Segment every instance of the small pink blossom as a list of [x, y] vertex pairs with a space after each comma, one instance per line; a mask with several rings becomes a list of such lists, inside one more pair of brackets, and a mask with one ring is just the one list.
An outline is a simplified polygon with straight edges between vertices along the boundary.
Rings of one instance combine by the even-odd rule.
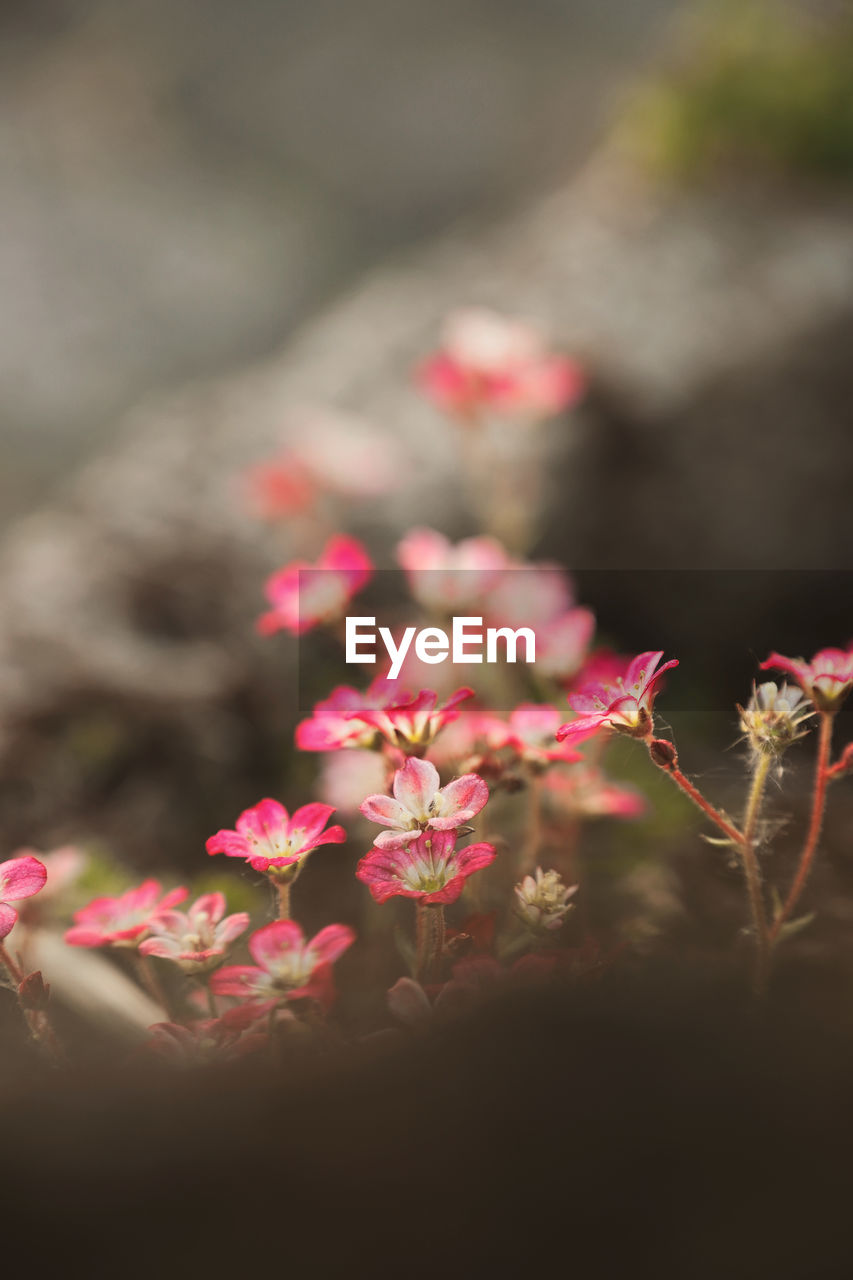
[[291, 818], [283, 805], [273, 799], [265, 799], [241, 814], [236, 823], [236, 830], [225, 829], [217, 832], [205, 843], [209, 856], [221, 853], [229, 857], [245, 858], [255, 871], [282, 874], [281, 869], [292, 868], [294, 872], [310, 852], [321, 845], [346, 841], [346, 833], [341, 826], [325, 827], [334, 810], [331, 806], [320, 803], [310, 803], [296, 810]]
[[417, 899], [425, 904], [448, 904], [458, 900], [468, 876], [494, 862], [496, 851], [492, 844], [481, 842], [456, 850], [454, 831], [430, 831], [421, 834], [414, 840], [399, 847], [391, 848], [374, 847], [358, 864], [356, 877], [368, 886], [375, 900], [381, 903], [394, 895]]
[[421, 751], [431, 743], [444, 726], [456, 718], [459, 704], [474, 695], [470, 688], [461, 688], [439, 705], [437, 695], [434, 691], [426, 689], [420, 691], [415, 697], [393, 703], [378, 709], [366, 709], [356, 714], [356, 718], [374, 727], [391, 747], [395, 747], [407, 754]]
[[621, 676], [607, 681], [584, 684], [568, 698], [570, 708], [579, 713], [577, 718], [560, 726], [557, 732], [557, 739], [578, 741], [602, 729], [612, 729], [635, 737], [646, 738], [651, 735], [653, 726], [653, 706], [659, 682], [666, 671], [678, 665], [678, 660], [672, 660], [659, 667], [663, 651], [646, 651], [630, 661]]
[[511, 734], [507, 723], [495, 713], [478, 710], [464, 710], [430, 747], [429, 758], [439, 767], [456, 768], [463, 772], [494, 772], [498, 766], [497, 757], [509, 743]]
[[853, 688], [853, 643], [845, 650], [829, 648], [817, 652], [809, 663], [802, 658], [792, 659], [774, 652], [761, 664], [761, 669], [782, 670], [789, 674], [820, 710], [835, 712]]
[[30, 855], [23, 855], [0, 863], [0, 942], [10, 933], [18, 918], [18, 912], [8, 903], [33, 897], [42, 889], [46, 882], [47, 872], [43, 863], [37, 858]]
[[470, 774], [455, 779], [442, 788], [438, 772], [434, 765], [424, 760], [411, 758], [395, 773], [392, 785], [393, 797], [376, 794], [367, 797], [360, 807], [363, 814], [372, 821], [392, 829], [377, 836], [374, 843], [377, 848], [394, 848], [415, 840], [424, 830], [450, 831], [465, 825], [482, 810], [489, 798], [488, 786], [479, 776]]
[[575, 605], [573, 587], [569, 577], [561, 566], [545, 562], [533, 563], [518, 561], [506, 569], [497, 581], [486, 604], [485, 612], [493, 625], [517, 628], [524, 626], [532, 627], [538, 632], [566, 614]]
[[582, 756], [569, 742], [557, 742], [555, 736], [560, 725], [561, 713], [556, 707], [545, 704], [522, 704], [511, 712], [508, 721], [508, 743], [525, 763], [540, 768], [557, 761], [569, 763], [581, 760]]
[[584, 765], [565, 771], [551, 771], [544, 780], [545, 789], [549, 797], [572, 818], [589, 819], [608, 817], [624, 820], [631, 820], [642, 816], [646, 810], [646, 801], [641, 794], [629, 786], [611, 781], [598, 769], [588, 765]]
[[277, 521], [307, 511], [315, 504], [318, 494], [317, 487], [308, 470], [298, 457], [286, 453], [280, 458], [256, 464], [247, 471], [244, 478], [249, 503], [260, 518], [269, 521]]
[[493, 538], [484, 536], [465, 539], [454, 545], [442, 534], [429, 528], [416, 528], [407, 533], [397, 547], [397, 560], [405, 572], [410, 591], [417, 601], [428, 608], [452, 613], [482, 604], [488, 593], [498, 582], [502, 573], [510, 564], [509, 556], [501, 544]]
[[253, 933], [248, 947], [256, 965], [226, 967], [213, 974], [210, 980], [210, 988], [215, 994], [269, 1002], [302, 998], [322, 998], [328, 989], [328, 974], [330, 967], [355, 941], [355, 932], [347, 926], [338, 923], [327, 926], [307, 943], [300, 926], [294, 920], [278, 920]]
[[373, 567], [365, 549], [359, 541], [345, 534], [331, 538], [316, 563], [294, 561], [271, 576], [265, 585], [265, 593], [272, 608], [258, 619], [257, 628], [262, 635], [270, 635], [283, 629], [300, 635], [322, 623], [334, 622], [343, 616], [350, 601], [366, 584], [372, 575]]
[[595, 629], [595, 617], [591, 610], [581, 607], [569, 610], [546, 624], [536, 627], [536, 668], [541, 674], [553, 677], [561, 681], [569, 681], [579, 672], [585, 662]]
[[443, 410], [465, 421], [477, 420], [483, 413], [537, 421], [554, 415], [577, 401], [584, 390], [584, 378], [578, 366], [566, 357], [550, 354], [537, 330], [520, 321], [507, 319], [485, 308], [470, 308], [450, 314], [445, 326], [440, 350], [418, 369], [418, 381], [426, 395]]
[[117, 897], [99, 897], [74, 914], [75, 925], [66, 932], [65, 941], [70, 945], [96, 948], [110, 945], [135, 948], [147, 935], [154, 917], [169, 910], [188, 896], [188, 890], [184, 887], [175, 888], [160, 899], [162, 890], [159, 882], [151, 879]]
[[204, 972], [220, 963], [231, 943], [245, 931], [249, 924], [249, 915], [243, 911], [225, 917], [226, 901], [222, 893], [210, 893], [200, 897], [184, 912], [173, 910], [163, 911], [151, 920], [149, 927], [150, 936], [140, 944], [139, 953], [173, 960], [184, 972], [195, 974]]
[[301, 722], [296, 728], [296, 743], [300, 750], [319, 751], [372, 747], [377, 737], [376, 729], [362, 717], [364, 712], [383, 709], [411, 699], [412, 694], [401, 688], [400, 683], [381, 676], [372, 682], [365, 693], [346, 685], [337, 687], [328, 698], [317, 704], [310, 718]]

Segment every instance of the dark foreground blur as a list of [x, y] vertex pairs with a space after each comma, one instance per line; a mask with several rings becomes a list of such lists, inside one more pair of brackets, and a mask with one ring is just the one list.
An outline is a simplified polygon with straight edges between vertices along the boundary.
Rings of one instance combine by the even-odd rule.
[[34, 1076], [25, 1090], [7, 1089], [4, 1124], [4, 1232], [14, 1233], [21, 1261], [41, 1271], [75, 1260], [91, 1274], [232, 1275], [279, 1263], [283, 1273], [339, 1275], [350, 1269], [381, 1275], [483, 1275], [519, 1268], [524, 1275], [581, 1270], [585, 1275], [798, 1280], [850, 1276], [853, 1260], [847, 1215], [853, 1023], [847, 1003], [819, 1022], [789, 991], [764, 1008], [731, 991], [646, 977], [633, 983], [573, 991], [555, 1003], [531, 993], [425, 1039], [365, 1044], [340, 1063], [310, 1063], [293, 1073], [252, 1068], [174, 1076], [132, 1065], [122, 1077], [93, 1072], [86, 1079]]

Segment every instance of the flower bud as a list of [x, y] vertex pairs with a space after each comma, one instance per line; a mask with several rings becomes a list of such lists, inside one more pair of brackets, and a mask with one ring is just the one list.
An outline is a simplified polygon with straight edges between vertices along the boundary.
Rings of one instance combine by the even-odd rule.
[[518, 901], [516, 912], [528, 928], [535, 933], [547, 932], [561, 927], [564, 917], [572, 907], [568, 900], [576, 891], [578, 886], [565, 887], [559, 872], [552, 870], [544, 871], [538, 866], [534, 876], [528, 875], [514, 888]]
[[746, 708], [738, 706], [741, 727], [753, 751], [757, 753], [779, 756], [794, 742], [803, 737], [809, 730], [805, 722], [815, 714], [815, 708], [799, 688], [767, 682], [753, 688], [753, 694]]

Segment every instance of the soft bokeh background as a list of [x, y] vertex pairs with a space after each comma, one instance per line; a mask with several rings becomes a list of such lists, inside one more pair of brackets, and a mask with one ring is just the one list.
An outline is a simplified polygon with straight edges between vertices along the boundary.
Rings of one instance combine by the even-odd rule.
[[[820, 0], [528, 0], [286, 0], [101, 0], [37, 0], [0, 11], [0, 280], [0, 791], [3, 851], [81, 838], [136, 868], [196, 866], [204, 837], [267, 791], [297, 803], [312, 785], [311, 762], [292, 758], [296, 656], [284, 640], [260, 643], [251, 633], [265, 575], [293, 550], [287, 531], [266, 529], [246, 510], [237, 477], [304, 426], [296, 411], [304, 401], [360, 414], [407, 454], [400, 485], [387, 497], [341, 514], [387, 566], [394, 538], [414, 518], [459, 535], [475, 531], [451, 434], [409, 381], [449, 308], [474, 301], [535, 318], [590, 370], [585, 405], [541, 434], [551, 482], [533, 552], [569, 564], [611, 639], [627, 648], [676, 647], [686, 668], [672, 716], [723, 789], [734, 715], [756, 657], [772, 644], [797, 651], [846, 642], [853, 630], [847, 580], [821, 573], [850, 566], [850, 407], [853, 396], [853, 86], [850, 6]], [[635, 849], [664, 859], [696, 844], [693, 826], [657, 796], [659, 825], [642, 828]], [[830, 835], [838, 876], [851, 878], [844, 807]], [[709, 857], [703, 865], [737, 919], [740, 889]], [[702, 880], [693, 895], [710, 922], [718, 902]], [[702, 569], [689, 590], [663, 571]]]

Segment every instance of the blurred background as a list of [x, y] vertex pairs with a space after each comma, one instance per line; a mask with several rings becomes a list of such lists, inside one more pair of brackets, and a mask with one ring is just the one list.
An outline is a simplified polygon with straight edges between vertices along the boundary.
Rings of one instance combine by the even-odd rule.
[[[310, 766], [291, 757], [296, 656], [285, 641], [259, 642], [252, 632], [266, 575], [294, 551], [287, 531], [262, 524], [247, 505], [239, 477], [306, 429], [305, 404], [341, 411], [370, 454], [401, 449], [403, 484], [339, 515], [388, 566], [392, 541], [415, 519], [460, 536], [476, 529], [459, 480], [454, 436], [413, 389], [410, 370], [434, 347], [446, 312], [471, 302], [533, 319], [587, 367], [590, 388], [582, 406], [541, 433], [550, 479], [531, 553], [565, 562], [622, 649], [671, 647], [681, 655], [698, 753], [728, 746], [755, 656], [846, 643], [851, 636], [849, 498], [853, 315], [853, 18], [844, 0], [361, 0], [357, 7], [339, 0], [35, 0], [0, 8], [0, 803], [2, 851], [88, 839], [134, 867], [195, 866], [204, 838], [266, 792], [297, 801], [312, 784]], [[664, 822], [651, 832], [657, 853], [683, 836]], [[716, 719], [705, 716], [722, 681], [728, 690]]]

